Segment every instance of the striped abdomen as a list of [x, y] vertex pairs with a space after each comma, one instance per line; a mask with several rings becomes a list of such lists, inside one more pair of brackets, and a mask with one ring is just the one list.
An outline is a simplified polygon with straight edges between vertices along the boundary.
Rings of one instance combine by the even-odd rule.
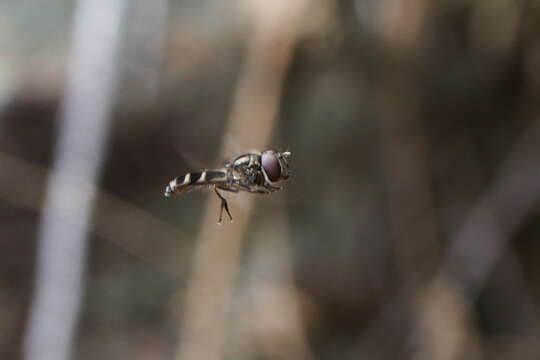
[[223, 170], [208, 170], [201, 172], [193, 172], [173, 179], [166, 188], [164, 194], [166, 196], [176, 195], [185, 193], [200, 187], [223, 183], [227, 181], [227, 172], [224, 168]]

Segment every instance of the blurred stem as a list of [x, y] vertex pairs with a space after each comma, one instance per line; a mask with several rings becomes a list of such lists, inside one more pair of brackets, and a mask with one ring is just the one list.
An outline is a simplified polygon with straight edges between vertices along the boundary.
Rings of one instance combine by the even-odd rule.
[[[114, 244], [128, 253], [151, 265], [171, 277], [178, 276], [180, 271], [176, 254], [170, 249], [176, 245], [178, 251], [185, 251], [185, 247], [189, 240], [189, 235], [152, 215], [143, 209], [91, 184], [86, 185], [96, 187], [90, 191], [95, 192], [95, 204], [93, 208], [92, 222], [88, 224], [88, 229], [101, 238]], [[34, 211], [39, 211], [42, 206], [42, 196], [45, 191], [46, 181], [49, 175], [47, 169], [19, 158], [0, 152], [0, 199], [12, 204]], [[76, 199], [72, 198], [73, 207], [78, 208], [85, 204], [75, 203]], [[148, 234], [152, 234], [152, 241], [148, 241]], [[186, 240], [178, 242], [178, 238]]]
[[540, 196], [540, 170], [537, 164], [540, 155], [538, 145], [540, 138], [540, 122], [532, 120], [532, 125], [524, 131], [522, 136], [512, 150], [500, 169], [491, 187], [489, 187], [469, 211], [462, 226], [458, 230], [452, 240], [446, 257], [440, 270], [439, 277], [449, 277], [462, 287], [469, 296], [474, 297], [478, 294], [500, 255], [504, 250], [511, 235], [526, 218], [528, 214], [536, 205]]
[[80, 0], [76, 10], [72, 58], [66, 93], [62, 105], [61, 124], [55, 158], [55, 170], [50, 177], [46, 192], [46, 197], [39, 230], [34, 298], [32, 302], [25, 336], [24, 355], [26, 360], [65, 360], [71, 357], [73, 340], [79, 313], [85, 275], [87, 231], [95, 196], [94, 184], [98, 179], [108, 131], [108, 123], [114, 101], [117, 75], [116, 58], [121, 38], [121, 25], [124, 16], [125, 0]]
[[[436, 359], [460, 359], [464, 353], [473, 358], [479, 358], [471, 356], [471, 348], [476, 348], [471, 331], [466, 331], [473, 326], [459, 326], [455, 319], [460, 318], [465, 319], [469, 317], [469, 305], [478, 295], [495, 265], [504, 253], [508, 261], [514, 259], [511, 252], [505, 252], [507, 243], [516, 229], [524, 220], [537, 203], [540, 196], [540, 171], [537, 166], [540, 123], [534, 121], [514, 147], [498, 173], [493, 184], [480, 198], [465, 217], [462, 225], [453, 238], [441, 267], [437, 274], [425, 290], [425, 295], [420, 305], [427, 309], [423, 317], [426, 328], [420, 337], [430, 350], [416, 359], [433, 359], [436, 353], [440, 354]], [[519, 275], [509, 266], [503, 270], [513, 280], [502, 290], [520, 298], [521, 311], [529, 322], [535, 324], [537, 320], [534, 307], [530, 306], [528, 290], [521, 284]], [[436, 291], [441, 292], [441, 288], [458, 306], [454, 306], [453, 316], [447, 307], [437, 304]], [[454, 323], [453, 331], [441, 331], [440, 323]], [[447, 346], [446, 354], [440, 350], [439, 343], [444, 342], [450, 345], [454, 342], [454, 346]]]
[[[292, 58], [297, 39], [297, 25], [300, 20], [307, 0], [277, 1], [270, 4], [263, 1], [248, 1], [244, 3], [251, 7], [253, 24], [248, 39], [248, 47], [242, 74], [236, 92], [233, 106], [220, 155], [224, 157], [231, 154], [230, 145], [243, 150], [253, 149], [264, 149], [270, 140], [281, 94], [282, 83]], [[244, 236], [247, 230], [254, 197], [241, 194], [234, 197], [241, 202], [242, 208], [233, 209], [234, 223], [218, 227], [216, 223], [218, 207], [214, 198], [209, 198], [200, 228], [195, 250], [192, 274], [188, 282], [182, 317], [179, 346], [176, 358], [184, 360], [215, 359], [223, 359], [227, 317], [229, 312], [234, 279]]]
[[248, 314], [253, 325], [248, 330], [249, 337], [246, 342], [252, 343], [253, 347], [262, 353], [262, 358], [275, 359], [290, 359], [307, 360], [313, 358], [308, 342], [300, 304], [302, 296], [293, 281], [292, 256], [289, 241], [289, 234], [286, 210], [284, 206], [285, 195], [281, 193], [276, 195], [281, 206], [273, 212], [272, 216], [263, 216], [262, 224], [257, 227], [258, 233], [253, 237], [257, 238], [252, 244], [248, 278], [249, 295], [253, 305], [253, 312]]

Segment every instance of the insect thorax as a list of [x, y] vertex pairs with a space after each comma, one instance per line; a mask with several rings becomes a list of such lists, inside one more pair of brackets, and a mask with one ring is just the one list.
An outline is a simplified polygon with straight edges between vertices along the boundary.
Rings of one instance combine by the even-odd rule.
[[264, 180], [261, 169], [260, 157], [256, 154], [247, 154], [237, 158], [227, 165], [230, 170], [233, 178], [233, 179], [238, 182], [245, 186], [259, 186], [263, 184]]

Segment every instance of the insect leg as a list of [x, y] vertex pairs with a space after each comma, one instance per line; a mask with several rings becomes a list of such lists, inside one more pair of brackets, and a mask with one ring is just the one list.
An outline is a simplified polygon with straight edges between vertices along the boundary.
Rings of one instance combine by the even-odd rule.
[[214, 190], [217, 195], [221, 200], [220, 215], [219, 214], [218, 224], [221, 224], [222, 222], [222, 217], [223, 209], [225, 209], [232, 223], [233, 219], [230, 213], [228, 206], [227, 200], [218, 192], [217, 187], [214, 187]]
[[267, 184], [263, 186], [271, 192], [272, 191], [278, 191], [282, 189], [282, 186], [273, 186], [269, 184]]
[[239, 189], [229, 187], [225, 187], [222, 185], [216, 185], [217, 188], [221, 190], [230, 192], [237, 193], [239, 192]]
[[242, 190], [250, 193], [263, 194], [268, 194], [272, 192], [266, 188], [264, 189], [259, 189], [261, 188], [255, 189], [246, 185], [240, 184], [239, 185]]
[[248, 193], [261, 194], [269, 194], [272, 192], [268, 190], [256, 189], [251, 189], [246, 191], [250, 192]]

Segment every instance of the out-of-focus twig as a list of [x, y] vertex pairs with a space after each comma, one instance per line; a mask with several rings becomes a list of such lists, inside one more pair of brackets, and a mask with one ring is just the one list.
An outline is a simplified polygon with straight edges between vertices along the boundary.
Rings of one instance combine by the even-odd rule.
[[[88, 226], [90, 231], [121, 248], [128, 253], [155, 267], [169, 276], [177, 276], [179, 271], [177, 255], [175, 251], [171, 251], [171, 247], [175, 245], [180, 247], [189, 242], [188, 236], [179, 229], [166, 223], [140, 208], [96, 187], [90, 191], [95, 193], [95, 202], [93, 220]], [[0, 199], [22, 207], [36, 211], [40, 210], [42, 206], [42, 195], [44, 191], [48, 174], [47, 169], [4, 153], [0, 153]], [[76, 203], [77, 199], [72, 199], [73, 207], [79, 207], [84, 204]], [[70, 220], [70, 213], [62, 213], [61, 217]], [[178, 239], [186, 239], [179, 242]], [[147, 240], [151, 237], [151, 241]]]
[[[226, 133], [224, 138], [240, 149], [264, 149], [270, 138], [278, 107], [282, 83], [290, 62], [297, 39], [297, 27], [301, 19], [307, 0], [294, 1], [248, 1], [241, 3], [249, 6], [251, 20], [249, 42], [244, 66], [235, 96], [235, 100]], [[183, 311], [179, 346], [176, 359], [188, 360], [195, 359], [219, 359], [223, 357], [227, 319], [235, 273], [238, 262], [243, 237], [246, 232], [253, 203], [253, 196], [237, 196], [243, 207], [234, 209], [234, 224], [226, 224], [220, 227], [216, 226], [218, 208], [213, 197], [209, 199], [201, 225], [195, 251], [192, 274], [189, 281]], [[225, 140], [221, 152], [221, 156], [232, 154]]]
[[[381, 2], [377, 3], [376, 21], [386, 46], [381, 47], [381, 59], [386, 63], [388, 71], [381, 75], [381, 80], [377, 85], [377, 99], [381, 124], [381, 145], [382, 165], [384, 169], [388, 192], [389, 212], [392, 235], [397, 245], [396, 258], [403, 280], [415, 282], [419, 274], [418, 261], [424, 253], [433, 252], [438, 236], [438, 222], [435, 210], [429, 172], [427, 138], [424, 127], [419, 120], [419, 89], [411, 76], [412, 70], [410, 59], [415, 57], [420, 36], [420, 29], [426, 24], [429, 2], [424, 0], [414, 0], [406, 3], [398, 1]], [[401, 51], [405, 52], [400, 56], [395, 56]]]
[[[269, 217], [260, 228], [260, 233], [252, 250], [251, 265], [249, 269], [249, 286], [254, 312], [251, 316], [251, 325], [248, 340], [252, 342], [252, 346], [263, 352], [265, 358], [287, 359], [288, 358], [305, 360], [313, 358], [309, 348], [300, 306], [298, 289], [294, 286], [292, 270], [292, 262], [288, 234], [286, 215], [282, 205], [279, 214]], [[284, 198], [280, 195], [282, 203]]]
[[[535, 122], [524, 134], [501, 167], [492, 186], [482, 195], [466, 216], [463, 225], [455, 235], [439, 272], [425, 292], [425, 300], [436, 306], [429, 315], [440, 323], [448, 316], [448, 309], [437, 305], [435, 300], [429, 300], [429, 295], [436, 295], [435, 290], [445, 289], [444, 293], [449, 294], [458, 303], [462, 304], [458, 309], [461, 317], [469, 315], [469, 301], [477, 296], [515, 229], [525, 219], [527, 214], [537, 203], [540, 196], [540, 171], [537, 165], [537, 160], [539, 155], [540, 123]], [[464, 352], [464, 348], [470, 340], [463, 338], [456, 340], [453, 348], [449, 347], [444, 355], [435, 344], [443, 341], [448, 342], [448, 332], [444, 334], [433, 331], [428, 331], [421, 334], [424, 339], [432, 339], [431, 353], [418, 359], [433, 358], [435, 351], [442, 354], [437, 359], [459, 359]], [[526, 307], [527, 297], [524, 288], [514, 284], [524, 296], [522, 302]], [[458, 335], [464, 332], [455, 329], [451, 333]]]
[[[512, 150], [496, 175], [495, 180], [466, 215], [463, 224], [452, 240], [446, 258], [434, 279], [420, 291], [417, 305], [424, 310], [420, 315], [420, 326], [425, 326], [420, 335], [425, 341], [432, 340], [430, 346], [442, 341], [442, 337], [450, 345], [447, 332], [443, 334], [429, 327], [444, 321], [449, 312], [454, 314], [452, 329], [453, 346], [447, 346], [445, 351], [439, 347], [436, 354], [423, 347], [417, 355], [419, 359], [452, 359], [459, 358], [468, 350], [475, 347], [470, 335], [465, 343], [462, 337], [453, 337], [469, 329], [466, 325], [468, 320], [469, 302], [477, 296], [511, 235], [537, 203], [540, 196], [540, 169], [536, 166], [539, 154], [540, 122], [535, 122], [524, 133]], [[396, 324], [403, 322], [403, 305], [409, 296], [410, 291], [402, 291], [390, 302], [363, 338], [359, 346], [363, 346], [383, 331], [396, 328]], [[462, 319], [461, 329], [457, 324], [456, 319]]]
[[[394, 322], [408, 316], [410, 320], [408, 334], [398, 334], [401, 342], [397, 347], [401, 348], [410, 341], [412, 333], [418, 342], [416, 359], [452, 359], [455, 354], [459, 355], [466, 336], [459, 334], [467, 334], [467, 317], [459, 297], [442, 285], [425, 291], [423, 282], [430, 270], [435, 268], [439, 250], [439, 223], [433, 195], [428, 154], [428, 139], [425, 128], [419, 119], [420, 107], [420, 89], [412, 77], [412, 64], [417, 55], [421, 28], [426, 24], [429, 1], [415, 0], [410, 2], [399, 2], [379, 3], [380, 10], [379, 29], [386, 42], [381, 51], [383, 58], [387, 61], [389, 72], [383, 76], [379, 89], [380, 114], [382, 119], [381, 134], [381, 150], [388, 191], [389, 211], [392, 237], [396, 243], [395, 258], [400, 278], [401, 291], [397, 305], [386, 305], [382, 317]], [[448, 337], [447, 346], [439, 346], [434, 340], [440, 341], [439, 334], [446, 332]], [[448, 322], [439, 314], [439, 310], [446, 311]], [[437, 321], [443, 322], [446, 326], [442, 330]], [[411, 314], [402, 310], [410, 306]], [[397, 53], [407, 56], [399, 57]]]
[[117, 74], [117, 52], [121, 38], [121, 28], [125, 7], [125, 0], [80, 0], [76, 10], [72, 57], [69, 77], [61, 114], [61, 125], [55, 157], [55, 169], [49, 180], [42, 219], [40, 224], [35, 283], [35, 292], [25, 335], [24, 354], [27, 360], [62, 360], [70, 358], [84, 282], [86, 234], [95, 196], [94, 184], [98, 178], [108, 131], [108, 124], [114, 100]]
[[535, 121], [514, 147], [499, 171], [492, 186], [488, 188], [465, 218], [465, 222], [453, 238], [448, 254], [443, 264], [439, 277], [450, 277], [455, 285], [459, 285], [470, 296], [474, 297], [482, 287], [487, 277], [504, 248], [510, 236], [523, 221], [537, 203], [540, 196], [540, 169], [538, 165], [538, 158], [540, 154], [540, 122]]

